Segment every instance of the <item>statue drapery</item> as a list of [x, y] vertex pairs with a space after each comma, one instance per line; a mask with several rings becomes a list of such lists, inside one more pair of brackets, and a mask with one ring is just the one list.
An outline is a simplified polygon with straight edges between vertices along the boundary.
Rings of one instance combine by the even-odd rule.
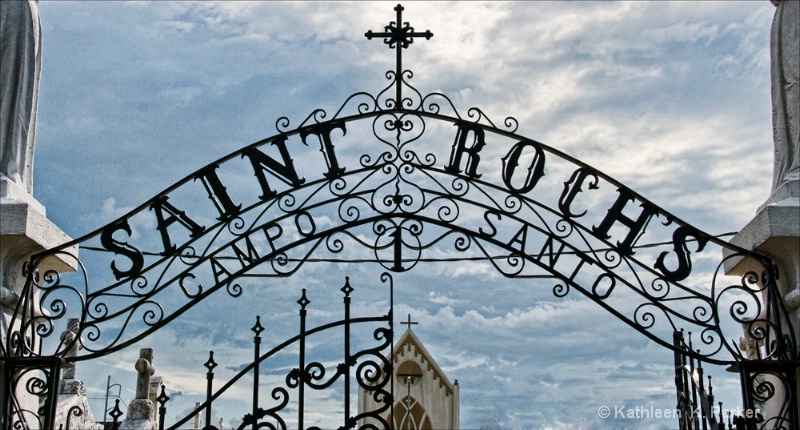
[[32, 195], [34, 145], [36, 124], [37, 104], [41, 65], [41, 29], [37, 4], [34, 0], [25, 1], [0, 1], [0, 168], [0, 179], [13, 181]]
[[772, 190], [775, 191], [782, 184], [792, 178], [800, 179], [800, 0], [784, 0], [772, 2], [777, 6], [771, 30], [771, 69], [773, 120], [773, 133], [775, 149]]

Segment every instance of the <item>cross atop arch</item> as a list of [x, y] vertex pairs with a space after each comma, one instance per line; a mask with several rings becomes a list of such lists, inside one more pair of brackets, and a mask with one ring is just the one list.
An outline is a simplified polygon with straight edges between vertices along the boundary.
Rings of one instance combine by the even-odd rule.
[[430, 40], [433, 36], [432, 32], [428, 30], [424, 32], [415, 32], [408, 22], [402, 22], [402, 11], [405, 9], [399, 3], [394, 9], [396, 12], [396, 21], [392, 21], [384, 27], [385, 31], [377, 33], [370, 30], [365, 33], [365, 37], [370, 41], [374, 37], [380, 37], [384, 38], [384, 43], [389, 45], [390, 49], [396, 49], [396, 107], [400, 108], [402, 103], [401, 92], [402, 55], [402, 50], [407, 48], [412, 44], [415, 37], [425, 37], [426, 40]]

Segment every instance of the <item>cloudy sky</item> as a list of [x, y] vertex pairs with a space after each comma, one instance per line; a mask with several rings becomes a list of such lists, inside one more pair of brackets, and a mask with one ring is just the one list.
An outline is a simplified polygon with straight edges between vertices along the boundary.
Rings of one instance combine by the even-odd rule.
[[[432, 30], [434, 38], [416, 42], [404, 54], [404, 67], [414, 71], [413, 83], [422, 93], [445, 92], [461, 112], [477, 105], [492, 118], [516, 117], [518, 133], [551, 146], [601, 170], [687, 222], [714, 236], [742, 229], [768, 195], [773, 170], [769, 84], [769, 30], [774, 8], [768, 1], [695, 2], [416, 2], [406, 4], [404, 19], [419, 31]], [[362, 90], [376, 95], [386, 84], [385, 72], [394, 68], [394, 55], [383, 43], [365, 39], [365, 30], [380, 30], [394, 18], [393, 2], [71, 2], [42, 0], [39, 4], [44, 38], [44, 47], [33, 195], [46, 206], [49, 218], [74, 238], [107, 224], [198, 169], [246, 145], [276, 134], [276, 119], [286, 116], [296, 125], [317, 107], [334, 112], [349, 95]], [[461, 263], [423, 265], [395, 277], [395, 312], [399, 321], [409, 313], [419, 324], [413, 328], [446, 373], [460, 382], [462, 428], [671, 428], [678, 423], [663, 419], [602, 419], [597, 408], [675, 407], [672, 355], [573, 290], [566, 298], [553, 297], [551, 283], [540, 288], [498, 276], [488, 265]], [[380, 280], [380, 265], [309, 264], [289, 278], [247, 288], [238, 299], [219, 293], [140, 345], [155, 348], [155, 365], [174, 398], [170, 418], [203, 397], [206, 353], [213, 348], [222, 380], [251, 356], [247, 343], [255, 316], [261, 314], [276, 342], [293, 334], [300, 287], [309, 288], [312, 307], [319, 306], [325, 317], [337, 318], [338, 289], [349, 274], [356, 291], [356, 307], [361, 314], [384, 314], [389, 293]], [[133, 396], [135, 348], [78, 368], [94, 397], [102, 397], [107, 375], [124, 386], [122, 397], [127, 403]], [[731, 408], [740, 403], [737, 380], [718, 368], [714, 374], [716, 396]], [[249, 395], [241, 388], [213, 414], [235, 424], [241, 418], [237, 403]], [[296, 162], [325, 167], [313, 147]], [[319, 407], [322, 425], [338, 406], [324, 398]], [[95, 401], [95, 415], [102, 415], [102, 399]], [[453, 140], [440, 143], [446, 152]]]

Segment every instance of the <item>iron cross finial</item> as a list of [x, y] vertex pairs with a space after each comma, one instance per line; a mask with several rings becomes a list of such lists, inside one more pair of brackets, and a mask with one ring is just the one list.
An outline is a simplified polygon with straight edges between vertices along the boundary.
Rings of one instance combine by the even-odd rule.
[[433, 33], [427, 29], [425, 32], [415, 32], [408, 22], [402, 22], [402, 11], [405, 9], [399, 3], [394, 9], [396, 12], [396, 20], [384, 27], [385, 31], [378, 33], [369, 30], [365, 34], [368, 40], [372, 40], [373, 37], [380, 37], [384, 38], [384, 43], [389, 45], [390, 48], [396, 50], [396, 70], [395, 74], [396, 84], [396, 107], [402, 107], [401, 91], [402, 57], [402, 49], [406, 49], [412, 44], [415, 37], [425, 37], [426, 41], [433, 37]]
[[433, 37], [433, 33], [427, 29], [425, 32], [415, 32], [413, 27], [410, 27], [409, 22], [402, 22], [402, 12], [404, 9], [399, 3], [394, 9], [397, 13], [397, 21], [393, 21], [388, 25], [383, 28], [387, 31], [380, 33], [375, 33], [371, 30], [366, 32], [365, 35], [370, 41], [373, 37], [384, 37], [384, 44], [388, 44], [390, 48], [395, 49], [406, 48], [412, 43], [414, 37], [424, 37], [428, 40]]
[[416, 325], [420, 323], [416, 322], [412, 322], [411, 318], [410, 313], [408, 315], [407, 322], [402, 322], [399, 324], [406, 325], [407, 325], [409, 330], [411, 327], [411, 325]]

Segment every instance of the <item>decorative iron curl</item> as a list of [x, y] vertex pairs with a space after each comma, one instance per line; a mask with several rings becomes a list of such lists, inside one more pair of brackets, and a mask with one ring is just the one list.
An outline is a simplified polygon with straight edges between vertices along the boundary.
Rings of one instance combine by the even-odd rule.
[[556, 221], [554, 230], [552, 230], [553, 234], [558, 238], [563, 239], [570, 236], [575, 229], [575, 224], [568, 219], [564, 218], [561, 218]]
[[229, 295], [230, 296], [234, 298], [241, 296], [243, 289], [241, 285], [237, 282], [229, 281], [226, 286], [226, 290]]
[[469, 191], [471, 183], [465, 178], [458, 176], [453, 177], [450, 185], [450, 190], [457, 196], [464, 196]]
[[[762, 304], [755, 291], [745, 287], [743, 288], [744, 284], [741, 286], [729, 286], [722, 289], [718, 295], [714, 298], [715, 302], [715, 307], [719, 308], [721, 299], [729, 292], [734, 292], [738, 294], [743, 294], [749, 300], [738, 298], [729, 306], [729, 315], [735, 322], [742, 323], [749, 323], [757, 316], [761, 313]], [[756, 308], [753, 310], [749, 310], [748, 300]]]
[[569, 285], [565, 282], [559, 282], [554, 285], [552, 290], [555, 297], [561, 298], [565, 297], [569, 294], [570, 290], [570, 289]]
[[359, 209], [359, 202], [368, 208], [372, 208], [371, 203], [361, 196], [352, 196], [343, 201], [339, 205], [338, 210], [339, 218], [344, 222], [355, 222], [361, 220], [361, 209]]
[[288, 256], [285, 252], [281, 252], [273, 255], [271, 261], [271, 265], [273, 269], [276, 273], [281, 273], [288, 265], [290, 261]]
[[48, 270], [40, 277], [33, 277], [33, 282], [36, 287], [42, 290], [47, 290], [51, 288], [56, 288], [60, 286], [61, 280], [61, 275], [57, 271], [53, 270]]
[[278, 206], [282, 211], [287, 212], [292, 212], [297, 204], [296, 198], [292, 192], [287, 192], [281, 196], [278, 200]]
[[713, 323], [713, 318], [719, 315], [711, 307], [710, 303], [704, 303], [701, 305], [696, 305], [692, 312], [692, 315], [696, 322], [701, 323]]
[[724, 346], [724, 340], [723, 335], [718, 327], [714, 326], [703, 329], [700, 333], [699, 339], [702, 343], [708, 347], [710, 346], [712, 351], [716, 352], [721, 351]]
[[642, 329], [647, 331], [653, 327], [658, 320], [652, 311], [652, 307], [662, 312], [670, 324], [674, 327], [669, 315], [666, 314], [662, 308], [653, 303], [648, 303], [639, 304], [634, 311], [634, 323], [638, 325]]
[[84, 413], [84, 412], [81, 406], [77, 405], [75, 405], [68, 410], [67, 415], [66, 422], [66, 426], [65, 430], [70, 430], [70, 424], [72, 416], [77, 417], [81, 417]]
[[503, 122], [503, 128], [498, 127], [479, 107], [470, 107], [467, 112], [467, 118], [477, 124], [481, 124], [482, 119], [486, 125], [499, 130], [503, 130], [510, 133], [515, 133], [518, 128], [519, 123], [515, 118], [510, 116], [505, 118]]
[[415, 151], [405, 149], [400, 152], [400, 158], [402, 162], [416, 164], [423, 167], [430, 168], [436, 163], [436, 156], [432, 153], [424, 154], [422, 159]]
[[663, 299], [669, 295], [671, 288], [671, 284], [660, 275], [652, 280], [649, 284], [645, 283], [643, 285], [642, 292], [647, 298], [651, 300], [658, 301]]
[[289, 129], [291, 122], [289, 118], [284, 116], [282, 116], [276, 120], [275, 125], [276, 130], [280, 133], [285, 133], [290, 130]]
[[49, 387], [47, 381], [37, 376], [35, 376], [28, 380], [25, 385], [25, 389], [27, 393], [36, 396], [43, 396], [47, 395], [49, 391]]
[[[101, 335], [101, 331], [96, 324], [88, 323], [82, 326], [81, 334], [85, 336], [89, 341], [95, 342], [99, 339]], [[80, 343], [83, 345], [83, 342]]]
[[378, 100], [370, 94], [362, 91], [363, 92], [357, 92], [349, 96], [341, 105], [337, 112], [333, 115], [333, 119], [340, 118], [342, 113], [354, 100], [362, 98], [366, 100], [360, 102], [356, 101], [356, 108], [355, 110], [358, 115], [363, 115], [377, 110], [378, 106]]
[[239, 237], [243, 236], [248, 234], [247, 228], [247, 223], [242, 217], [237, 215], [238, 216], [233, 216], [226, 220], [225, 224], [229, 232], [233, 235]]
[[378, 94], [375, 98], [378, 100], [378, 104], [379, 108], [382, 104], [385, 109], [390, 110], [394, 109], [399, 107], [397, 101], [389, 95], [395, 90], [396, 82], [398, 79], [395, 72], [390, 70], [385, 73], [385, 77], [390, 83], [382, 90]]
[[390, 151], [385, 151], [380, 154], [373, 160], [371, 154], [362, 154], [359, 158], [359, 163], [362, 167], [367, 168], [373, 168], [381, 164], [394, 162], [398, 156], [396, 152]]
[[439, 103], [433, 100], [434, 99], [439, 98], [444, 100], [448, 106], [460, 120], [461, 118], [457, 109], [449, 97], [442, 93], [436, 92], [428, 94], [424, 97], [420, 103], [420, 108], [419, 108], [422, 112], [429, 113], [435, 115], [439, 115], [441, 111], [441, 107]]
[[[338, 366], [336, 372], [326, 382], [324, 380], [326, 373], [326, 369], [324, 365], [318, 362], [312, 362], [307, 364], [303, 371], [303, 375], [302, 379], [305, 381], [306, 385], [314, 389], [319, 390], [324, 389], [335, 383], [344, 372]], [[314, 381], [324, 381], [319, 383]]]
[[[279, 402], [276, 406], [266, 409], [259, 407], [255, 415], [250, 413], [245, 415], [242, 422], [237, 429], [242, 430], [254, 424], [257, 424], [256, 428], [267, 428], [271, 430], [288, 430], [285, 422], [278, 412], [282, 410], [288, 405], [289, 399], [289, 393], [284, 387], [277, 387], [272, 390], [271, 395], [272, 399]], [[266, 417], [269, 417], [277, 422], [277, 426], [268, 421], [258, 422]]]
[[332, 194], [339, 196], [344, 196], [350, 191], [348, 185], [346, 178], [342, 177], [338, 177], [333, 179], [329, 181], [328, 188]]
[[401, 102], [400, 107], [406, 109], [412, 109], [415, 105], [415, 104], [419, 105], [422, 99], [422, 95], [414, 86], [410, 85], [408, 81], [412, 79], [414, 74], [411, 70], [404, 70], [401, 74], [401, 83], [405, 85], [405, 87], [409, 89], [413, 92], [416, 97], [412, 99], [411, 97], [403, 97]]
[[130, 279], [129, 283], [131, 292], [138, 297], [146, 297], [152, 294], [155, 290], [155, 284], [150, 288], [148, 279], [144, 275], [139, 275]]
[[198, 258], [196, 249], [190, 245], [185, 245], [178, 254], [180, 261], [187, 266], [191, 266]]
[[523, 205], [520, 196], [512, 194], [508, 194], [503, 200], [502, 210], [506, 213], [510, 215], [516, 214], [522, 209]]
[[515, 133], [518, 129], [519, 123], [517, 119], [513, 117], [509, 116], [510, 117], [506, 117], [504, 121], [504, 125], [507, 131], [511, 133]]
[[380, 352], [387, 349], [391, 342], [392, 334], [390, 328], [380, 327], [373, 331], [373, 339], [383, 342], [372, 348], [361, 351], [353, 356], [353, 360], [359, 360], [363, 357], [368, 356], [374, 359], [361, 361], [357, 367], [355, 375], [358, 383], [360, 387], [368, 391], [379, 391], [389, 383], [389, 375], [392, 375], [392, 362]]
[[607, 269], [614, 269], [622, 263], [623, 259], [622, 255], [615, 249], [609, 249], [604, 252], [599, 254], [603, 255], [601, 260]]

